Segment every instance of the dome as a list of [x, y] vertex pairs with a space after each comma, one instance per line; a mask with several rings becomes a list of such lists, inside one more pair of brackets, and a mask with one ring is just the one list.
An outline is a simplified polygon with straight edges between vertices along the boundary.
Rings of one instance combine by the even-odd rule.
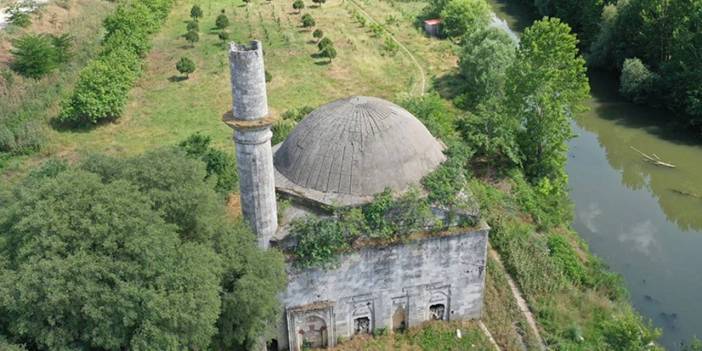
[[319, 107], [302, 120], [283, 143], [275, 147], [274, 162], [276, 173], [276, 186], [278, 190], [321, 203], [332, 205], [358, 205], [372, 200], [373, 195], [388, 187], [397, 192], [405, 191], [410, 185], [419, 183], [422, 178], [436, 168], [445, 158], [442, 145], [435, 139], [421, 122], [406, 110], [390, 102], [378, 98], [357, 96], [335, 101]]

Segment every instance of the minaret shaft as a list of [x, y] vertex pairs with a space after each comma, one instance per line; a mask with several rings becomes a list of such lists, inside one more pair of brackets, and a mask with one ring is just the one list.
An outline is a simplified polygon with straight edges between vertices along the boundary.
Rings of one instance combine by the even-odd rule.
[[235, 128], [234, 137], [239, 175], [241, 207], [244, 217], [255, 231], [260, 248], [268, 248], [270, 240], [277, 230], [277, 210], [271, 141], [272, 133], [268, 111], [264, 64], [261, 43], [253, 40], [249, 46], [232, 44], [230, 50], [230, 59], [232, 94], [233, 102], [232, 119], [229, 124]]

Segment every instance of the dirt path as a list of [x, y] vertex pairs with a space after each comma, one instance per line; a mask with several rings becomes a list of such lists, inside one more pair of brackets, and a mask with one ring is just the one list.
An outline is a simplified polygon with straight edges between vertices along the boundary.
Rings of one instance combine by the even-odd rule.
[[[382, 26], [383, 30], [394, 42], [398, 44], [401, 49], [405, 52], [419, 71], [420, 79], [419, 84], [420, 90], [418, 95], [424, 95], [426, 88], [426, 74], [422, 66], [416, 58], [406, 46], [394, 37], [395, 36], [384, 27], [386, 26]], [[348, 0], [354, 6], [365, 16], [372, 22], [381, 25], [377, 20], [364, 10], [361, 6], [357, 4], [355, 0]]]
[[[546, 350], [544, 343], [532, 313], [518, 288], [516, 284], [507, 272], [506, 276], [510, 289], [514, 298], [517, 303], [520, 310], [524, 315], [530, 328], [539, 341], [539, 346], [542, 351]], [[493, 248], [489, 248], [489, 253], [490, 257], [494, 259], [502, 268], [506, 272], [503, 265], [500, 257], [498, 253]]]

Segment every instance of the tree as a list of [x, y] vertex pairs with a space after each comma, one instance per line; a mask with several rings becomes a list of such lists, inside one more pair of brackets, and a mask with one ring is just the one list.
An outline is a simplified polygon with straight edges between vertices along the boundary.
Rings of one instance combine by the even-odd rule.
[[61, 103], [61, 112], [58, 118], [60, 122], [77, 124], [90, 123], [96, 123], [105, 119], [115, 118], [120, 115], [128, 97], [128, 93], [141, 71], [141, 64], [138, 56], [127, 49], [122, 48], [114, 50], [96, 60], [91, 61], [81, 72], [72, 95]]
[[569, 119], [582, 107], [582, 103], [589, 95], [589, 87], [584, 60], [579, 54], [576, 37], [571, 33], [569, 26], [554, 18], [546, 18], [536, 22], [524, 31], [514, 63], [507, 72], [507, 101], [508, 111], [518, 122], [520, 129], [518, 137], [522, 163], [526, 176], [536, 184], [540, 178], [546, 177], [552, 180], [562, 179], [566, 160], [567, 142], [572, 136]]
[[222, 13], [217, 17], [216, 22], [216, 27], [221, 30], [229, 26], [229, 18], [223, 13]]
[[218, 33], [219, 40], [220, 39], [223, 43], [223, 44], [230, 40], [230, 33], [227, 31], [222, 31]]
[[19, 2], [6, 9], [6, 13], [8, 14], [8, 22], [16, 26], [24, 28], [31, 24], [31, 19], [29, 14], [22, 8], [23, 6]]
[[14, 48], [10, 50], [13, 56], [12, 68], [21, 75], [32, 78], [39, 78], [48, 73], [52, 70], [57, 67], [57, 59], [55, 49], [49, 36], [41, 34], [27, 34], [13, 41]]
[[313, 0], [314, 3], [318, 4], [318, 6], [320, 6], [326, 2], [326, 0]]
[[301, 13], [300, 12], [305, 6], [304, 1], [302, 0], [295, 0], [293, 3], [293, 9], [297, 10], [297, 13]]
[[627, 59], [624, 62], [620, 78], [620, 86], [619, 90], [622, 95], [638, 103], [643, 102], [652, 92], [657, 80], [657, 76], [653, 73], [637, 58]]
[[333, 59], [337, 57], [337, 52], [335, 48], [334, 47], [330, 45], [331, 46], [325, 46], [321, 51], [319, 56], [328, 58], [330, 63], [331, 63]]
[[68, 62], [72, 56], [71, 49], [73, 45], [73, 39], [71, 35], [66, 33], [59, 35], [52, 35], [51, 38], [52, 44], [54, 48], [55, 59], [57, 63], [62, 64]]
[[488, 25], [490, 18], [491, 11], [490, 7], [485, 0], [449, 0], [441, 12], [442, 21], [444, 32], [450, 37], [459, 37], [465, 34], [468, 34], [483, 28]]
[[333, 46], [333, 42], [327, 37], [325, 37], [319, 41], [317, 45], [319, 50], [321, 51], [325, 49], [324, 48], [329, 46]]
[[461, 48], [459, 56], [459, 66], [461, 75], [464, 80], [465, 92], [462, 96], [465, 107], [472, 107], [480, 102], [489, 98], [498, 98], [503, 97], [507, 70], [512, 64], [516, 53], [516, 45], [505, 32], [497, 28], [488, 27], [465, 36]]
[[185, 151], [188, 156], [203, 161], [206, 165], [207, 177], [216, 179], [216, 184], [215, 188], [220, 194], [227, 195], [236, 189], [238, 182], [238, 174], [234, 157], [222, 151], [211, 146], [211, 137], [198, 133], [194, 133], [185, 140], [179, 143], [179, 147]]
[[306, 28], [315, 26], [316, 23], [313, 17], [309, 14], [304, 14], [301, 19], [302, 23], [302, 26]]
[[203, 17], [203, 12], [200, 6], [196, 4], [191, 8], [190, 15], [193, 19], [198, 19], [202, 17]]
[[185, 38], [187, 41], [191, 43], [191, 47], [194, 47], [194, 44], [199, 41], [199, 35], [197, 31], [191, 30], [186, 33]]
[[199, 21], [196, 19], [194, 19], [190, 21], [189, 20], [186, 26], [186, 30], [189, 32], [190, 31], [194, 31], [199, 32]]
[[[47, 178], [29, 179], [11, 194], [12, 203], [3, 202], [0, 221], [4, 237], [0, 249], [7, 264], [0, 268], [0, 291], [9, 293], [6, 298], [0, 299], [1, 321], [4, 330], [43, 349], [159, 349], [206, 348], [216, 331], [215, 326], [221, 306], [219, 285], [223, 272], [222, 260], [209, 245], [181, 240], [175, 226], [167, 223], [155, 208], [155, 202], [136, 185], [123, 179], [105, 182], [96, 174], [80, 170], [69, 170]], [[62, 320], [61, 324], [52, 324], [51, 320]]]
[[[242, 221], [231, 222], [220, 197], [214, 191], [204, 163], [179, 148], [165, 148], [127, 159], [93, 154], [76, 168], [52, 165], [33, 174], [10, 192], [0, 192], [0, 226], [4, 239], [0, 243], [0, 327], [10, 340], [22, 340], [41, 349], [210, 349], [210, 341], [219, 349], [236, 350], [250, 349], [279, 318], [278, 293], [285, 287], [284, 258], [275, 250], [261, 251], [248, 225]], [[62, 318], [62, 325], [49, 325], [50, 318]], [[31, 207], [32, 211], [21, 210], [25, 206]]]
[[177, 63], [176, 66], [177, 70], [182, 74], [185, 74], [187, 79], [189, 78], [189, 74], [193, 73], [196, 69], [195, 64], [192, 60], [186, 57], [182, 57]]
[[319, 42], [323, 37], [324, 35], [323, 31], [320, 29], [316, 29], [313, 33], [313, 37]]

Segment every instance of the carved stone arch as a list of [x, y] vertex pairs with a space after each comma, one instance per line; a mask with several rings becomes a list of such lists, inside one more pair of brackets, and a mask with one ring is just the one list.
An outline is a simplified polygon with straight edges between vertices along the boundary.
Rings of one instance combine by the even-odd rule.
[[392, 299], [392, 318], [391, 325], [393, 331], [402, 331], [406, 330], [409, 326], [409, 313], [408, 296], [401, 296]]
[[431, 296], [427, 308], [427, 320], [450, 320], [450, 293], [447, 286], [441, 288], [435, 289], [431, 292]]
[[359, 334], [371, 334], [374, 328], [374, 307], [371, 300], [364, 301], [357, 301], [353, 303], [352, 310], [350, 317], [349, 325], [351, 328], [349, 335], [352, 337]]

